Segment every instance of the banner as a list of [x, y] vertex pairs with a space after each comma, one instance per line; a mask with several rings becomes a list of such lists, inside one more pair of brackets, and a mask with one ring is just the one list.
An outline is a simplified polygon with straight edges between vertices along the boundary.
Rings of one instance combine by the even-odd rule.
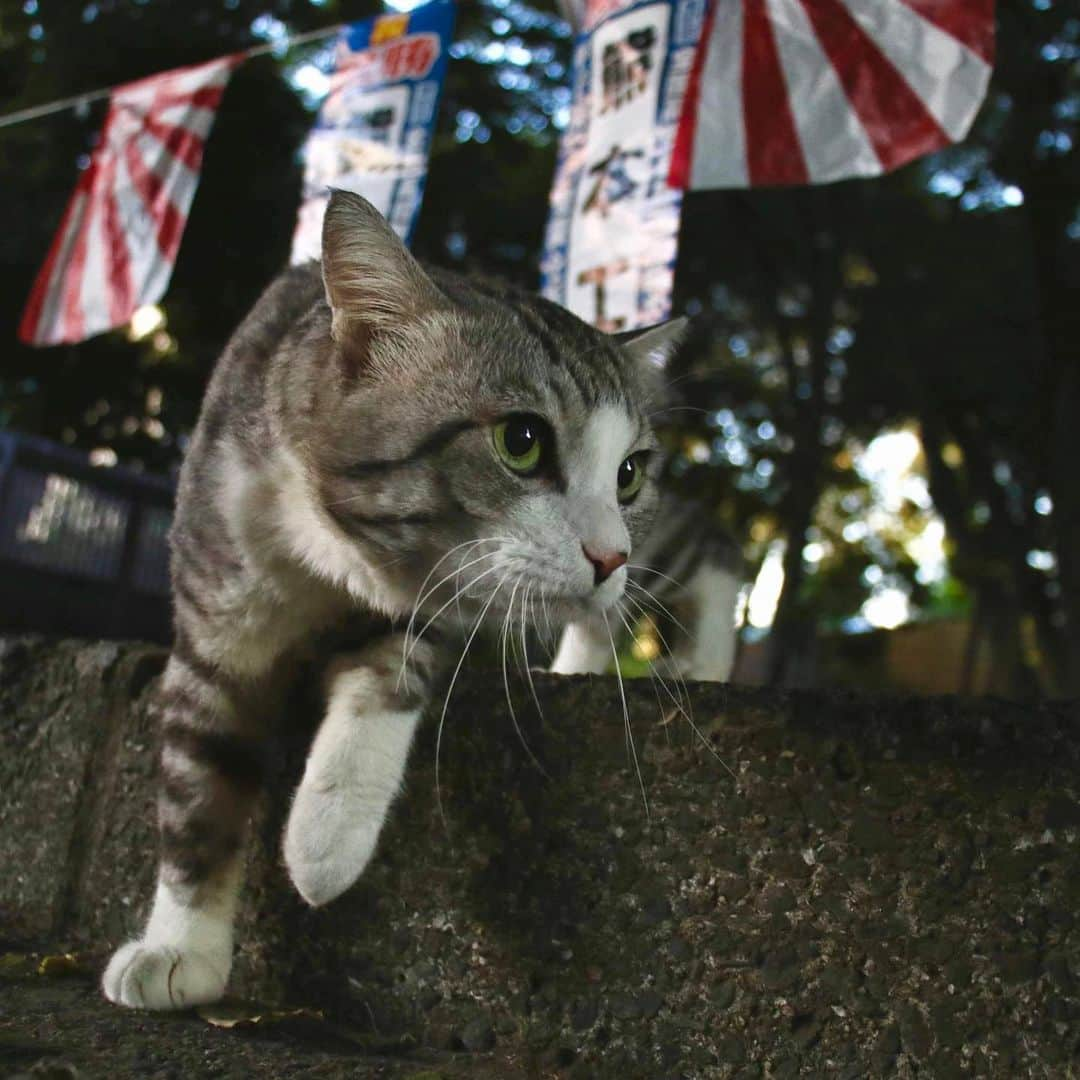
[[624, 331], [659, 322], [669, 316], [682, 194], [667, 185], [671, 151], [704, 14], [705, 0], [587, 0], [584, 32], [576, 41], [571, 121], [561, 143], [542, 263], [542, 292], [606, 332]]
[[303, 197], [293, 238], [292, 263], [320, 257], [321, 229], [330, 187], [352, 190], [372, 202], [407, 243], [421, 204], [427, 169], [428, 151], [454, 23], [454, 8], [450, 0], [437, 0], [406, 14], [390, 14], [353, 23], [343, 30], [335, 45], [335, 64], [330, 89], [303, 150], [305, 165]]
[[232, 69], [244, 58], [238, 54], [193, 67], [177, 69], [114, 89], [100, 141], [79, 179], [44, 264], [35, 281], [18, 329], [21, 341], [37, 346], [77, 342], [127, 323], [137, 307], [158, 301], [167, 288], [199, 178], [205, 142]]
[[994, 60], [994, 0], [714, 0], [693, 70], [672, 161], [671, 184], [689, 190], [817, 183], [878, 175], [965, 137], [985, 96]]

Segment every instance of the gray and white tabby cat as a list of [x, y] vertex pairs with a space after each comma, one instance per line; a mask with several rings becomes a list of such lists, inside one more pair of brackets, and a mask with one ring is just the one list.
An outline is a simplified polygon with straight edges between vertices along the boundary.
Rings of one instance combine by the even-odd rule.
[[628, 566], [627, 590], [619, 604], [623, 616], [605, 619], [595, 614], [572, 622], [564, 631], [550, 671], [563, 674], [604, 673], [613, 663], [610, 629], [629, 629], [639, 615], [649, 614], [662, 626], [661, 637], [670, 654], [659, 667], [686, 680], [729, 681], [737, 650], [736, 607], [742, 583], [743, 559], [737, 543], [728, 532], [717, 526], [708, 507], [665, 490], [661, 494], [653, 526], [635, 545], [634, 562]]
[[[223, 995], [229, 972], [248, 818], [261, 781], [260, 759], [282, 680], [324, 629], [353, 620], [363, 630], [359, 649], [325, 659], [325, 712], [291, 808], [284, 836], [284, 862], [297, 889], [311, 905], [325, 904], [346, 890], [365, 869], [399, 785], [420, 713], [461, 651], [465, 634], [449, 616], [460, 606], [466, 632], [490, 615], [497, 625], [526, 596], [542, 597], [551, 616], [564, 622], [605, 611], [624, 591], [628, 553], [649, 527], [656, 499], [649, 401], [682, 325], [673, 322], [620, 344], [547, 301], [421, 268], [370, 204], [356, 195], [334, 193], [324, 220], [322, 263], [290, 270], [272, 284], [230, 341], [212, 377], [181, 477], [171, 544], [176, 637], [161, 690], [160, 870], [152, 910], [143, 935], [116, 951], [103, 977], [104, 992], [113, 1002], [162, 1010], [209, 1002]], [[417, 640], [406, 624], [436, 623]]]

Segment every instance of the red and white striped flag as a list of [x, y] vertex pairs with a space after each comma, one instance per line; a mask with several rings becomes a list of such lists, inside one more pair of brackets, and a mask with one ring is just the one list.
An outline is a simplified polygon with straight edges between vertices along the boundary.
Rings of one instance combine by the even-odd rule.
[[713, 0], [692, 69], [671, 163], [670, 184], [690, 190], [816, 183], [881, 174], [965, 137], [986, 92], [994, 56], [994, 0]]
[[77, 342], [128, 322], [137, 307], [157, 301], [167, 288], [199, 176], [205, 143], [231, 71], [244, 57], [236, 55], [158, 75], [119, 87], [113, 92], [100, 142], [78, 182], [48, 254], [34, 284], [20, 323], [19, 336], [27, 344], [46, 345]]

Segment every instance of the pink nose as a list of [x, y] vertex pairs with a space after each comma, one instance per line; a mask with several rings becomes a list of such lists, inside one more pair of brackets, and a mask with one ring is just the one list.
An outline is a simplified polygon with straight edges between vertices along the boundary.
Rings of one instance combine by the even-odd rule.
[[594, 567], [594, 584], [598, 586], [608, 579], [612, 573], [627, 562], [627, 553], [611, 551], [598, 551], [583, 543], [582, 548], [586, 557]]

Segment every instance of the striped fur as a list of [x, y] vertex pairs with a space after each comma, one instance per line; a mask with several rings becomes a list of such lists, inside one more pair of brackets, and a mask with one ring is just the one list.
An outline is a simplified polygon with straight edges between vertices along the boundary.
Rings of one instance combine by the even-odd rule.
[[[326, 212], [323, 263], [288, 270], [271, 286], [231, 339], [211, 379], [181, 475], [171, 544], [176, 640], [161, 690], [160, 872], [153, 908], [143, 936], [115, 953], [102, 983], [109, 999], [132, 1007], [171, 1008], [213, 1000], [224, 992], [232, 956], [232, 926], [251, 806], [261, 783], [265, 739], [284, 684], [321, 635], [345, 621], [363, 623], [362, 641], [346, 655], [317, 657], [327, 665], [326, 712], [295, 797], [284, 837], [284, 860], [296, 887], [314, 905], [333, 899], [362, 873], [402, 779], [414, 728], [474, 623], [517, 617], [515, 598], [543, 598], [546, 616], [563, 621], [609, 608], [623, 592], [626, 569], [599, 576], [589, 551], [622, 558], [649, 526], [656, 497], [650, 477], [632, 502], [617, 501], [617, 474], [628, 458], [643, 462], [656, 445], [647, 418], [661, 360], [679, 335], [677, 325], [617, 343], [546, 300], [419, 267], [369, 203], [338, 192]], [[493, 429], [502, 419], [536, 413], [551, 444], [536, 474], [525, 478], [502, 464], [493, 447]]]

